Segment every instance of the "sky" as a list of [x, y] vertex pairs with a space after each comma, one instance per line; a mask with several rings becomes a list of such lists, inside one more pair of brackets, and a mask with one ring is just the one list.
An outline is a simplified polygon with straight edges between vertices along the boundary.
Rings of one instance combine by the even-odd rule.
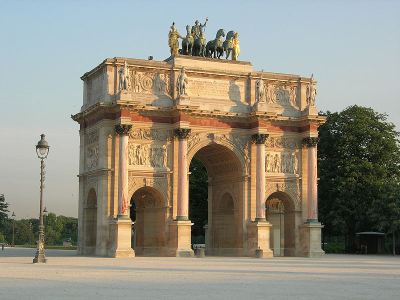
[[157, 60], [165, 60], [169, 55], [167, 37], [170, 25], [174, 20], [180, 33], [184, 36], [187, 23], [193, 25], [196, 19], [203, 23], [207, 16], [206, 38], [210, 40], [219, 28], [239, 32], [241, 49], [240, 60], [252, 62], [255, 70], [313, 76], [318, 82], [317, 106], [319, 110], [340, 111], [353, 104], [371, 107], [379, 112], [388, 114], [388, 120], [400, 128], [400, 1], [250, 1], [207, 1], [75, 1], [8, 1], [0, 0], [0, 56], [2, 63], [0, 74], [0, 194], [4, 194], [17, 218], [37, 217], [39, 210], [39, 194], [40, 162], [36, 155], [35, 148], [41, 133], [45, 133], [50, 149], [46, 164], [46, 173], [44, 201], [48, 211], [69, 216], [77, 216], [78, 204], [79, 126], [69, 116], [78, 112], [82, 104], [82, 85], [81, 76], [108, 57], [146, 58], [151, 55]]

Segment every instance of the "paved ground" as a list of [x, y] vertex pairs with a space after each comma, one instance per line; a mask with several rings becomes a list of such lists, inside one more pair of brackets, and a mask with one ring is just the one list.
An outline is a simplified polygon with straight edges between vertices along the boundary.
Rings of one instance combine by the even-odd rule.
[[48, 264], [37, 265], [31, 264], [35, 249], [6, 248], [4, 252], [0, 251], [0, 299], [123, 299], [271, 299], [364, 299], [400, 299], [400, 257], [383, 256], [327, 255], [320, 259], [297, 258], [280, 258], [266, 259], [209, 257], [205, 258], [161, 258], [139, 257], [132, 259], [119, 259], [84, 257], [75, 256], [75, 251], [47, 250]]

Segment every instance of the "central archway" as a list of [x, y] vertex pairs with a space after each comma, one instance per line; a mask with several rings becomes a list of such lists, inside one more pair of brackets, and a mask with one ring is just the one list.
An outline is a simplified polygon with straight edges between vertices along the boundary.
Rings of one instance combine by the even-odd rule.
[[[192, 220], [192, 222], [200, 221], [204, 224], [195, 224], [194, 229], [204, 225], [205, 231], [203, 231], [207, 256], [208, 255], [240, 256], [244, 255], [243, 250], [243, 199], [244, 195], [243, 168], [241, 162], [233, 151], [227, 147], [216, 143], [212, 143], [201, 148], [192, 156], [191, 164], [200, 162], [205, 167], [207, 179], [207, 193], [202, 197], [195, 199], [189, 192], [189, 215], [194, 215], [193, 209], [198, 209], [205, 205], [197, 205], [192, 203], [192, 201], [206, 201], [207, 215], [206, 220]], [[193, 173], [189, 178], [190, 182], [193, 180]], [[199, 240], [197, 236], [196, 240], [192, 240], [192, 244]]]

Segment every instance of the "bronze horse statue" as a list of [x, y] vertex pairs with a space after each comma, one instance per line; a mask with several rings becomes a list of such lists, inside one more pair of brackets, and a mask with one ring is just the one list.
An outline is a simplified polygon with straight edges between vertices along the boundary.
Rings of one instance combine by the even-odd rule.
[[191, 32], [192, 32], [192, 27], [188, 25], [186, 27], [187, 34], [186, 37], [182, 39], [182, 47], [181, 54], [186, 55], [192, 55], [194, 43], [194, 39]]
[[206, 46], [206, 56], [220, 59], [224, 52], [223, 45], [223, 37], [225, 37], [225, 34], [224, 29], [219, 29], [214, 40], [209, 41]]
[[232, 50], [232, 42], [234, 35], [235, 32], [234, 31], [230, 31], [226, 34], [226, 38], [224, 42], [223, 43], [223, 50], [225, 53], [225, 58], [228, 59], [231, 54]]

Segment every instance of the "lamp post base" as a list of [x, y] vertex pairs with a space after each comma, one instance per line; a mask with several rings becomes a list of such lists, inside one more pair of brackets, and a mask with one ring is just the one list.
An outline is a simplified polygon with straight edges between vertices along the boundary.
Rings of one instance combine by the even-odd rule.
[[46, 263], [47, 261], [46, 257], [45, 259], [45, 255], [44, 253], [38, 254], [38, 252], [33, 260], [33, 263]]
[[42, 224], [39, 229], [39, 238], [38, 245], [37, 249], [36, 254], [33, 260], [33, 263], [46, 263], [47, 261], [46, 256], [45, 258], [44, 237], [44, 232]]

